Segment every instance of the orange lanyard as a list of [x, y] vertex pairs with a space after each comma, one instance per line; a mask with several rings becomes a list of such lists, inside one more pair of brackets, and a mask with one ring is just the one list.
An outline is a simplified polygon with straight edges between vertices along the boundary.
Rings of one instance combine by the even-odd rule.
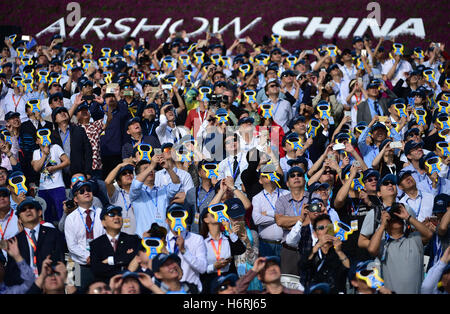
[[15, 112], [17, 112], [17, 108], [22, 98], [22, 95], [21, 95], [16, 103], [14, 95], [13, 93], [12, 97], [15, 108]]
[[4, 231], [2, 229], [1, 224], [0, 226], [1, 240], [3, 240], [8, 226], [10, 221], [11, 220], [13, 215], [14, 215], [13, 210], [11, 210], [10, 215], [6, 223], [6, 225]]
[[[213, 248], [216, 258], [217, 262], [220, 258], [220, 254], [222, 241], [222, 237], [221, 239], [220, 237], [218, 247], [217, 249], [214, 242], [214, 239], [211, 240], [211, 244]], [[218, 276], [222, 275], [221, 274], [221, 272], [220, 268], [217, 272]]]
[[28, 231], [24, 230], [27, 237], [29, 241], [31, 246], [32, 246], [34, 254], [33, 255], [33, 262], [35, 267], [37, 266], [36, 251], [36, 245], [30, 236], [27, 232]]
[[354, 94], [356, 99], [355, 107], [354, 105], [354, 107], [356, 111], [358, 105], [360, 101], [360, 100], [356, 93]]

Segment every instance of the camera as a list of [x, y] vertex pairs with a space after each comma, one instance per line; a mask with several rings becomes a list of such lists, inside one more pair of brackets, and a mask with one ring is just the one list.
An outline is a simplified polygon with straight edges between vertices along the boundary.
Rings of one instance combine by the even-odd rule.
[[388, 212], [390, 215], [391, 219], [400, 219], [396, 214], [400, 214], [401, 210], [400, 206], [403, 206], [399, 203], [393, 203], [391, 207], [389, 209], [388, 207]]
[[213, 105], [220, 105], [220, 103], [228, 103], [229, 99], [227, 95], [221, 95], [223, 94], [217, 95], [213, 94], [212, 96], [211, 94], [210, 104]]
[[71, 200], [67, 200], [65, 204], [67, 208], [71, 210], [76, 208], [76, 205], [74, 200], [73, 199]]

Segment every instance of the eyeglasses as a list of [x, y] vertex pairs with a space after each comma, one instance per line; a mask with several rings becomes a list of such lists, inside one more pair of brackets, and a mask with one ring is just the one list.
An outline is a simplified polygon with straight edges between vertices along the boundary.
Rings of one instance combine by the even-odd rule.
[[329, 227], [331, 224], [326, 224], [328, 225], [324, 225], [316, 226], [316, 230], [323, 230]]
[[267, 86], [270, 88], [275, 88], [279, 86], [277, 85], [274, 84], [274, 85]]
[[111, 291], [111, 288], [109, 286], [105, 285], [106, 286], [99, 287], [93, 290], [94, 293], [97, 294], [107, 291]]
[[122, 217], [122, 213], [121, 212], [113, 211], [111, 212], [109, 212], [108, 211], [107, 216], [112, 217], [119, 216], [117, 217]]
[[303, 176], [304, 175], [298, 172], [294, 172], [296, 173], [291, 173], [289, 176], [289, 178], [293, 178], [297, 177], [302, 178]]
[[377, 180], [377, 178], [373, 177], [371, 177], [366, 180], [364, 181], [369, 182], [376, 182]]
[[79, 176], [77, 177], [73, 177], [71, 180], [72, 183], [76, 183], [78, 181], [85, 181], [85, 177], [83, 176]]
[[394, 185], [395, 185], [395, 183], [391, 181], [386, 181], [382, 183], [383, 186]]
[[78, 194], [83, 194], [87, 192], [92, 192], [92, 189], [89, 187], [82, 187], [78, 192]]

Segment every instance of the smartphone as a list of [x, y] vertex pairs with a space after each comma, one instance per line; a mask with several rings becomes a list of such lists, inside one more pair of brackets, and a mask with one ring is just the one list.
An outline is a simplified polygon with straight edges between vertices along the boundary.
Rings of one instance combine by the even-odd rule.
[[333, 150], [338, 151], [336, 150], [341, 150], [345, 149], [345, 144], [341, 143], [336, 143], [338, 144], [333, 145]]
[[94, 100], [94, 95], [86, 95], [82, 97], [82, 100]]
[[335, 155], [333, 153], [329, 153], [327, 156], [327, 159], [334, 160], [335, 160]]
[[363, 84], [363, 80], [360, 76], [358, 79], [358, 83], [361, 87]]
[[352, 113], [351, 115], [351, 111], [347, 110], [344, 111], [344, 116], [348, 116], [351, 117]]
[[119, 85], [116, 83], [111, 83], [106, 86], [106, 94], [115, 94], [115, 92], [119, 89]]
[[145, 44], [144, 38], [139, 38], [139, 46], [142, 46], [142, 48]]
[[379, 122], [385, 123], [388, 118], [387, 116], [379, 116]]
[[161, 148], [156, 148], [154, 149], [155, 155], [160, 155], [162, 152]]
[[361, 52], [361, 56], [366, 57], [367, 57], [367, 50], [366, 49], [362, 49]]
[[390, 144], [390, 148], [402, 148], [402, 142], [398, 141], [394, 141], [396, 142], [391, 142]]
[[30, 41], [31, 40], [31, 36], [27, 35], [22, 35], [21, 40], [26, 41]]
[[325, 68], [321, 68], [321, 72], [326, 72], [326, 69]]
[[360, 167], [360, 162], [358, 161], [354, 161], [353, 164], [355, 167]]
[[168, 84], [163, 84], [162, 87], [162, 89], [169, 90], [173, 89], [172, 88], [172, 85]]
[[334, 226], [333, 224], [329, 224], [327, 227], [327, 234], [332, 235], [330, 236], [334, 236], [335, 234], [334, 230]]

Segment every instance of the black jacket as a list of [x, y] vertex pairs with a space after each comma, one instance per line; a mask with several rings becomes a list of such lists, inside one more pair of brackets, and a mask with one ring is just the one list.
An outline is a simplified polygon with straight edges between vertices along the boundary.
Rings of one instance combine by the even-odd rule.
[[[97, 238], [90, 243], [90, 247], [91, 269], [96, 279], [109, 283], [110, 278], [126, 269], [128, 265], [138, 252], [138, 251], [141, 246], [141, 239], [136, 235], [130, 235], [126, 233], [120, 232], [118, 240], [118, 245], [115, 252], [106, 234], [103, 235]], [[114, 258], [114, 265], [110, 265], [102, 262], [106, 259], [111, 256]]]

